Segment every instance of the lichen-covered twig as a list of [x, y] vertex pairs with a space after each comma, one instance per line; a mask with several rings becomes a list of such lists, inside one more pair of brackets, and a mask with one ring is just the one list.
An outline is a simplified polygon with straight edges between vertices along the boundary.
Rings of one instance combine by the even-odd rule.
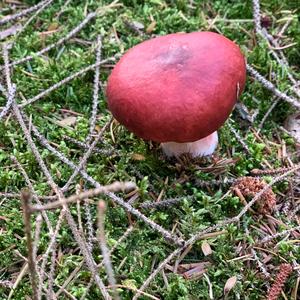
[[[90, 122], [89, 135], [87, 136], [86, 143], [89, 144], [92, 138], [93, 133], [95, 129], [96, 123], [97, 113], [97, 109], [99, 98], [99, 89], [100, 81], [99, 83], [100, 73], [100, 65], [96, 67], [95, 68], [93, 94], [92, 109], [92, 113], [90, 118]], [[96, 64], [101, 62], [101, 54], [102, 42], [100, 34], [97, 38], [96, 55]]]
[[[90, 147], [90, 145], [89, 145], [84, 142], [82, 142], [76, 139], [72, 138], [68, 136], [64, 136], [65, 140], [66, 140], [85, 150], [88, 150]], [[101, 149], [98, 147], [94, 147], [92, 152], [97, 154], [101, 154], [107, 156], [114, 154], [112, 153], [116, 153], [118, 152], [114, 149], [113, 148], [109, 149]], [[98, 143], [103, 141], [99, 140]]]
[[257, 132], [259, 133], [263, 127], [264, 124], [266, 120], [273, 110], [280, 100], [279, 98], [275, 98], [277, 99], [272, 99], [274, 100], [268, 110], [264, 115], [259, 125], [258, 124], [258, 128]]
[[[278, 48], [280, 46], [276, 40], [274, 39], [272, 35], [268, 34], [267, 30], [264, 28], [262, 28], [261, 21], [260, 3], [259, 0], [252, 0], [253, 8], [253, 15], [256, 33], [266, 40], [269, 45], [270, 42], [274, 46]], [[284, 67], [287, 73], [288, 77], [295, 86], [297, 83], [297, 81], [294, 77], [289, 71], [290, 68], [287, 60], [284, 55], [282, 51], [279, 51], [279, 56], [277, 53], [272, 47], [269, 47], [269, 50], [280, 66]], [[296, 93], [299, 98], [300, 96], [300, 92], [296, 89], [295, 88], [295, 93]], [[288, 22], [284, 25], [288, 26]], [[285, 30], [285, 28], [282, 29]]]
[[[34, 300], [38, 300], [37, 280], [36, 263], [34, 259], [32, 238], [31, 235], [31, 214], [29, 209], [31, 197], [31, 193], [25, 189], [21, 193], [21, 197], [23, 209], [23, 216], [25, 228], [26, 241], [27, 245], [28, 255], [28, 265], [30, 273], [30, 277], [32, 286], [33, 298]], [[11, 80], [9, 64], [9, 60], [8, 45], [4, 43], [3, 50], [3, 54], [6, 82], [8, 93], [13, 89], [13, 85]], [[14, 92], [11, 99], [11, 104], [12, 108], [16, 107], [14, 96]]]
[[45, 272], [45, 270], [49, 254], [52, 252], [53, 253], [56, 246], [56, 239], [58, 235], [63, 221], [65, 217], [65, 210], [61, 210], [59, 217], [52, 235], [51, 236], [50, 241], [46, 250], [42, 257], [42, 261], [40, 267], [41, 272], [40, 276], [40, 280], [38, 288], [39, 294], [40, 295], [41, 295], [43, 284]]
[[141, 204], [140, 207], [142, 209], [151, 209], [155, 208], [156, 209], [163, 208], [167, 208], [171, 206], [176, 205], [185, 200], [192, 200], [195, 198], [192, 196], [185, 196], [187, 197], [182, 196], [184, 197], [179, 197], [171, 199], [168, 199], [157, 202], [152, 202], [148, 201]]
[[41, 7], [46, 4], [50, 0], [43, 0], [35, 5], [21, 11], [13, 15], [11, 15], [4, 17], [0, 20], [0, 25], [7, 24], [5, 23], [11, 22], [27, 15], [38, 10]]
[[110, 119], [103, 127], [99, 132], [97, 136], [89, 147], [80, 161], [79, 165], [76, 167], [73, 173], [70, 177], [68, 181], [62, 189], [64, 191], [68, 190], [69, 186], [70, 186], [74, 179], [80, 172], [82, 170], [91, 154], [92, 154], [93, 150], [94, 149], [104, 133], [111, 123], [113, 119], [111, 117]]
[[47, 292], [47, 299], [53, 299], [54, 297], [54, 293], [53, 288], [55, 269], [56, 265], [57, 247], [57, 242], [56, 239], [54, 243], [52, 246], [51, 251], [52, 253], [50, 261], [50, 270], [47, 274], [48, 279]]
[[20, 104], [19, 107], [22, 108], [28, 105], [33, 103], [49, 94], [50, 93], [55, 90], [72, 80], [99, 66], [108, 62], [112, 62], [115, 61], [115, 57], [111, 57], [94, 64], [90, 65], [71, 75], [58, 82], [50, 87], [39, 94], [29, 99], [25, 102]]
[[[128, 236], [134, 229], [134, 227], [130, 226], [118, 240], [112, 248], [110, 249], [109, 254], [110, 256], [114, 251]], [[91, 287], [94, 280], [91, 277], [91, 279], [87, 286], [86, 287], [85, 291], [82, 295], [80, 299], [81, 300], [87, 299], [86, 298], [86, 296], [88, 292]], [[103, 264], [103, 259], [102, 262], [96, 267], [100, 268]]]
[[8, 91], [7, 100], [6, 104], [0, 113], [0, 121], [7, 115], [11, 108], [14, 97], [15, 97], [16, 89], [15, 85], [12, 85], [10, 89]]
[[33, 248], [33, 257], [34, 261], [37, 261], [36, 257], [37, 257], [38, 244], [39, 244], [41, 229], [43, 221], [42, 215], [40, 214], [38, 214], [36, 218], [35, 227], [35, 234]]
[[254, 0], [252, 1], [253, 9], [253, 16], [255, 27], [256, 32], [261, 32], [262, 29], [261, 24], [261, 19], [260, 8], [260, 4], [259, 0]]
[[[90, 13], [84, 18], [82, 22], [81, 22], [64, 37], [60, 39], [56, 42], [48, 46], [37, 52], [33, 55], [30, 55], [18, 60], [13, 61], [10, 65], [11, 66], [15, 66], [22, 63], [32, 60], [35, 57], [40, 56], [44, 54], [54, 48], [66, 42], [80, 31], [81, 31], [83, 27], [87, 25], [91, 20], [97, 16], [97, 12], [93, 12], [91, 13]], [[48, 2], [49, 0], [45, 1], [43, 2]]]
[[[183, 240], [177, 237], [166, 230], [151, 220], [146, 216], [126, 202], [121, 198], [115, 195], [114, 193], [109, 192], [105, 194], [118, 204], [123, 207], [126, 211], [134, 215], [141, 220], [147, 224], [153, 229], [159, 232], [165, 239], [174, 243], [178, 245], [183, 245]], [[41, 135], [41, 134], [33, 124], [32, 129], [33, 134], [37, 137], [41, 144], [63, 162], [74, 170], [76, 170], [77, 166], [67, 158], [64, 154], [60, 152], [56, 149], [51, 146], [45, 137]], [[90, 183], [97, 188], [102, 186], [82, 169], [79, 173], [86, 180]]]
[[[16, 193], [8, 193], [0, 192], [0, 197], [10, 198], [14, 198], [19, 199], [20, 197], [20, 195]], [[37, 196], [39, 199], [48, 200], [46, 201], [51, 200], [56, 200], [57, 198], [57, 196], [41, 196], [37, 195]]]
[[228, 122], [227, 124], [231, 132], [233, 133], [237, 140], [242, 146], [247, 153], [247, 154], [251, 154], [249, 147], [248, 147], [243, 139], [231, 124]]
[[85, 199], [97, 196], [97, 195], [106, 193], [111, 192], [128, 191], [136, 188], [136, 184], [132, 182], [115, 182], [115, 183], [105, 186], [101, 186], [95, 189], [90, 190], [82, 192], [78, 194], [75, 194], [67, 198], [66, 198], [62, 201], [60, 200], [43, 205], [39, 205], [31, 206], [32, 213], [33, 212], [47, 210], [54, 209], [62, 206], [67, 204], [76, 203], [77, 201], [81, 201]]
[[[275, 184], [283, 180], [284, 178], [300, 169], [300, 166], [297, 166], [283, 174], [277, 177], [276, 177], [259, 192], [255, 196], [240, 212], [239, 214], [234, 217], [229, 219], [225, 219], [225, 220], [219, 223], [200, 231], [194, 235], [188, 240], [184, 244], [182, 247], [179, 247], [170, 254], [164, 261], [160, 263], [158, 267], [153, 271], [140, 288], [139, 291], [144, 291], [148, 287], [151, 282], [169, 262], [186, 248], [194, 243], [206, 234], [210, 232], [214, 231], [220, 228], [233, 223], [239, 222], [240, 220], [245, 214], [263, 194]], [[141, 294], [137, 293], [132, 300], [137, 300]]]
[[[265, 266], [261, 260], [260, 259], [256, 251], [252, 246], [250, 249], [250, 250], [253, 256], [255, 261], [256, 261], [257, 265], [263, 274], [264, 274], [265, 278], [269, 278], [270, 277], [270, 273], [267, 270]], [[248, 228], [245, 225], [245, 231], [247, 238], [250, 234]], [[269, 283], [267, 281], [267, 287], [269, 287]]]
[[103, 258], [103, 263], [105, 267], [108, 276], [109, 284], [113, 286], [113, 292], [114, 296], [113, 299], [119, 300], [120, 298], [118, 294], [116, 287], [115, 289], [116, 281], [112, 265], [110, 258], [109, 251], [106, 243], [104, 227], [104, 222], [106, 206], [105, 202], [101, 199], [98, 203], [98, 239], [100, 246]]
[[[91, 254], [88, 250], [85, 239], [81, 235], [78, 231], [76, 224], [67, 206], [63, 204], [63, 209], [65, 213], [67, 221], [69, 225], [74, 237], [80, 248], [85, 258], [87, 264], [92, 273], [95, 278], [95, 282], [96, 282], [105, 300], [106, 299], [111, 299], [99, 275], [96, 273], [95, 262]], [[16, 117], [31, 149], [33, 153], [43, 172], [47, 178], [49, 184], [58, 197], [62, 202], [64, 198], [61, 192], [55, 183], [37, 148], [33, 141], [29, 131], [25, 123], [21, 113], [16, 103], [17, 102], [13, 102], [13, 110]]]
[[93, 240], [95, 235], [93, 226], [92, 222], [92, 218], [91, 211], [88, 199], [87, 198], [84, 202], [84, 210], [86, 218], [87, 236], [87, 244], [89, 248], [90, 251], [94, 250], [93, 249]]
[[9, 44], [5, 43], [4, 42], [2, 50], [2, 54], [4, 62], [4, 72], [6, 81], [7, 91], [3, 88], [4, 92], [3, 92], [7, 99], [6, 105], [3, 109], [0, 114], [0, 121], [9, 111], [10, 110], [15, 97], [16, 90], [16, 86], [11, 82], [10, 70], [9, 65], [9, 56], [8, 54]]
[[289, 103], [298, 109], [300, 108], [300, 102], [294, 98], [290, 96], [287, 95], [276, 88], [275, 85], [266, 79], [260, 74], [251, 66], [248, 63], [247, 65], [247, 69], [249, 73], [267, 89], [271, 91], [273, 94]]
[[300, 230], [300, 226], [296, 226], [296, 227], [276, 233], [265, 237], [261, 240], [255, 243], [259, 245], [267, 243], [274, 239], [277, 239], [279, 237], [286, 236], [295, 231], [299, 231]]

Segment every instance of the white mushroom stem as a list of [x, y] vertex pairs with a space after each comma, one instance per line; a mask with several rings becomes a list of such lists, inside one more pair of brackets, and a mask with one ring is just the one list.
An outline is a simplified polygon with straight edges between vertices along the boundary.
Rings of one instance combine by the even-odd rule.
[[162, 147], [164, 153], [169, 157], [173, 156], [177, 157], [184, 153], [188, 153], [193, 157], [204, 156], [208, 156], [212, 154], [215, 150], [217, 146], [218, 142], [218, 136], [217, 131], [214, 132], [206, 137], [201, 139], [194, 142], [181, 143], [171, 142], [161, 143], [161, 147]]

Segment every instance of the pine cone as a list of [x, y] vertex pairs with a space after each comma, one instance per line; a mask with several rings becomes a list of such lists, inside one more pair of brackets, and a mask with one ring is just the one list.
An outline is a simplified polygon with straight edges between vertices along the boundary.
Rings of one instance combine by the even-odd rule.
[[[253, 197], [263, 189], [267, 185], [265, 181], [263, 179], [254, 177], [241, 177], [241, 178], [237, 180], [233, 186], [233, 188], [238, 188], [243, 195], [243, 196], [248, 197]], [[258, 212], [262, 214], [269, 214], [273, 211], [276, 204], [276, 196], [273, 192], [271, 188], [268, 188], [263, 194], [257, 202], [258, 206]]]

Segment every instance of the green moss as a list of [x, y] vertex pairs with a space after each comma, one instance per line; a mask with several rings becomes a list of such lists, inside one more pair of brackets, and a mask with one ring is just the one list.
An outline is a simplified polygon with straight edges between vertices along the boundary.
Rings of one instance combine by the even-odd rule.
[[[106, 146], [116, 149], [118, 153], [109, 157], [93, 153], [86, 166], [87, 173], [101, 183], [106, 184], [118, 180], [135, 180], [140, 188], [139, 201], [155, 201], [162, 191], [163, 199], [189, 196], [177, 206], [167, 209], [144, 211], [147, 216], [168, 230], [175, 230], [187, 238], [192, 234], [237, 214], [243, 206], [238, 197], [230, 193], [224, 196], [228, 189], [228, 184], [209, 188], [199, 187], [198, 183], [228, 177], [232, 178], [247, 175], [252, 169], [266, 167], [266, 162], [275, 168], [282, 166], [277, 147], [271, 144], [266, 145], [267, 140], [278, 144], [279, 137], [285, 141], [289, 152], [294, 150], [294, 141], [278, 128], [293, 110], [287, 103], [280, 101], [267, 119], [260, 134], [264, 142], [257, 139], [249, 129], [250, 125], [235, 111], [232, 115], [232, 125], [244, 140], [251, 152], [247, 154], [237, 138], [233, 136], [227, 125], [220, 130], [220, 145], [216, 158], [226, 160], [220, 172], [205, 169], [213, 164], [213, 160], [203, 160], [181, 163], [177, 161], [164, 159], [157, 145], [140, 140], [119, 125], [113, 124], [113, 136], [110, 131], [104, 134], [103, 139]], [[122, 5], [93, 20], [76, 35], [77, 40], [73, 40], [53, 49], [43, 57], [36, 58], [27, 63], [16, 66], [11, 78], [18, 88], [17, 102], [23, 101], [20, 95], [30, 99], [55, 83], [95, 61], [94, 52], [90, 45], [100, 33], [103, 41], [102, 57], [106, 58], [126, 50], [153, 35], [201, 30], [218, 30], [239, 44], [248, 61], [262, 74], [273, 81], [284, 92], [291, 85], [285, 67], [279, 65], [270, 53], [267, 43], [260, 37], [254, 37], [251, 1], [193, 1], [192, 7], [188, 1], [138, 0], [119, 1]], [[182, 262], [186, 264], [209, 260], [213, 264], [208, 268], [207, 275], [212, 285], [215, 300], [223, 297], [223, 290], [228, 277], [237, 276], [238, 282], [229, 295], [229, 299], [260, 299], [265, 293], [267, 281], [258, 273], [255, 262], [235, 259], [245, 254], [238, 252], [241, 244], [250, 247], [255, 239], [261, 236], [258, 230], [261, 220], [255, 215], [247, 214], [241, 223], [247, 225], [251, 233], [248, 237], [240, 223], [219, 229], [227, 231], [208, 239], [213, 251], [212, 257], [205, 257], [201, 250], [201, 241], [196, 243]], [[93, 83], [92, 70], [59, 88], [25, 109], [40, 132], [71, 160], [77, 163], [84, 151], [65, 139], [65, 135], [84, 142], [89, 132]], [[118, 282], [138, 288], [146, 280], [153, 268], [174, 250], [158, 233], [152, 231], [143, 223], [133, 218], [136, 228], [132, 234], [118, 246], [112, 256]], [[85, 17], [85, 10], [92, 11], [112, 1], [71, 1], [58, 19], [56, 15], [65, 1], [60, 0], [54, 2], [36, 18], [18, 38], [11, 52], [11, 60], [16, 60], [32, 54], [64, 36]], [[50, 188], [27, 143], [19, 126], [11, 117], [7, 122], [0, 122], [0, 190], [18, 193], [27, 183], [10, 159], [11, 154], [15, 155], [28, 173], [36, 192], [41, 195], [50, 194]], [[0, 279], [12, 281], [25, 262], [16, 254], [16, 250], [26, 257], [23, 220], [19, 199], [1, 199], [0, 217]], [[196, 280], [186, 280], [181, 276], [166, 271], [169, 285], [165, 288], [165, 283], [160, 275], [153, 280], [148, 292], [162, 299], [209, 299], [208, 282], [203, 276]], [[277, 21], [292, 16], [292, 21], [286, 32], [290, 43], [300, 43], [300, 22], [295, 1], [263, 0], [261, 4], [263, 12], [273, 19], [269, 32], [275, 34], [284, 23]], [[58, 284], [62, 285], [74, 269], [83, 260], [68, 225], [64, 222], [57, 239], [59, 256], [56, 268], [55, 292]], [[272, 94], [248, 77], [245, 91], [240, 100], [251, 110], [257, 109], [259, 113], [252, 127], [256, 128], [274, 100]], [[128, 217], [125, 211], [107, 199], [108, 205], [105, 227], [109, 246], [113, 245], [128, 227]], [[61, 188], [72, 174], [71, 169], [62, 163], [47, 150], [37, 143], [39, 150], [53, 177]], [[66, 289], [78, 299], [84, 292], [92, 274], [84, 266]], [[282, 241], [276, 249], [278, 256], [273, 256], [272, 265], [282, 263], [281, 256], [291, 261], [291, 256], [298, 257], [299, 251], [296, 244]], [[293, 68], [289, 71], [299, 80], [299, 46], [285, 48], [284, 53]], [[22, 279], [14, 292], [13, 299], [23, 299], [31, 293], [29, 278], [26, 274]], [[99, 116], [96, 124], [102, 128], [109, 118], [105, 97], [102, 91], [99, 97]], [[146, 29], [154, 19], [156, 23], [151, 34], [139, 35], [125, 24], [139, 21]], [[79, 113], [75, 125], [63, 128], [56, 122], [68, 115], [62, 109]], [[50, 240], [49, 229], [43, 223], [38, 251], [38, 256], [44, 253]], [[58, 23], [58, 31], [42, 38], [40, 33], [48, 30], [50, 25]], [[99, 290], [93, 285], [86, 299], [101, 298]], [[288, 188], [286, 182], [274, 186], [274, 193], [285, 193]], [[105, 82], [110, 72], [109, 65], [101, 68], [101, 81]], [[132, 299], [133, 292], [123, 288], [119, 290], [123, 299]], [[49, 213], [50, 222], [55, 226], [59, 212], [55, 210]], [[97, 262], [101, 262], [101, 251], [96, 246], [92, 254]], [[91, 214], [96, 231], [96, 206], [91, 204]], [[296, 283], [292, 277], [286, 286], [287, 296]], [[0, 299], [6, 299], [10, 290], [0, 287]], [[79, 216], [75, 205], [70, 209], [76, 221]], [[281, 215], [282, 222], [290, 226], [296, 225]], [[81, 215], [86, 234], [86, 216], [82, 208]], [[0, 106], [4, 106], [5, 98], [0, 93]], [[107, 284], [105, 270], [99, 271]], [[136, 160], [134, 154], [138, 154], [145, 159]], [[39, 1], [26, 1], [30, 6]], [[71, 192], [76, 191], [74, 182]], [[272, 150], [269, 154], [266, 146]]]

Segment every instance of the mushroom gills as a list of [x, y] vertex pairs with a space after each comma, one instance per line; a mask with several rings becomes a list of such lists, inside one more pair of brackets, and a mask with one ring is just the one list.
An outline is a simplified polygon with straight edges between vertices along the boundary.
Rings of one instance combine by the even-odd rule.
[[193, 157], [204, 156], [208, 156], [212, 154], [215, 150], [217, 146], [218, 142], [218, 136], [217, 131], [213, 132], [213, 133], [206, 137], [201, 139], [194, 142], [180, 143], [175, 142], [171, 142], [161, 143], [161, 147], [162, 147], [164, 153], [169, 157], [173, 156], [177, 157], [181, 155], [181, 154], [188, 153]]

